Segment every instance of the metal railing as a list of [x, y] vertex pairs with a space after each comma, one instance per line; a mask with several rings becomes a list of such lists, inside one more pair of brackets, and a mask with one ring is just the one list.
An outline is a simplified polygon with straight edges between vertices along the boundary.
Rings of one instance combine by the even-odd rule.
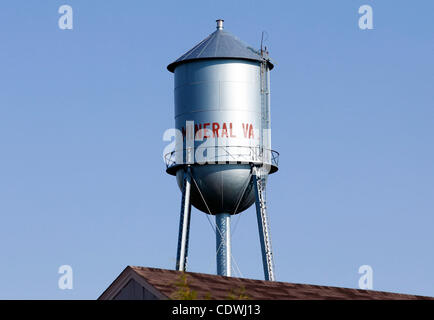
[[[166, 165], [166, 169], [169, 169], [178, 165], [189, 164], [206, 164], [232, 162], [236, 163], [239, 162], [243, 163], [266, 164], [273, 166], [278, 167], [279, 157], [279, 152], [258, 146], [207, 146], [205, 147], [198, 147], [190, 149], [176, 150], [165, 155], [164, 158]], [[199, 150], [200, 159], [196, 159], [196, 155]], [[188, 162], [186, 158], [192, 159]]]

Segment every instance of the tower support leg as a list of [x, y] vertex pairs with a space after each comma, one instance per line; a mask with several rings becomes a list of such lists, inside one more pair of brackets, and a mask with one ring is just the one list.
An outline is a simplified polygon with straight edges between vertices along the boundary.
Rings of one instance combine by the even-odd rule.
[[190, 201], [191, 177], [190, 168], [188, 167], [184, 174], [182, 192], [182, 196], [180, 216], [178, 243], [177, 251], [176, 270], [181, 271], [185, 271], [187, 266], [189, 233], [190, 225], [191, 204]]
[[224, 213], [220, 214], [216, 214], [216, 242], [217, 274], [220, 275], [227, 276], [231, 276], [231, 246], [230, 223], [230, 214]]
[[257, 218], [259, 233], [262, 255], [263, 265], [265, 280], [271, 281], [275, 281], [274, 266], [272, 249], [271, 244], [271, 238], [269, 228], [268, 215], [267, 215], [265, 195], [265, 180], [264, 173], [261, 172], [261, 168], [254, 167], [253, 170], [254, 183], [255, 197]]

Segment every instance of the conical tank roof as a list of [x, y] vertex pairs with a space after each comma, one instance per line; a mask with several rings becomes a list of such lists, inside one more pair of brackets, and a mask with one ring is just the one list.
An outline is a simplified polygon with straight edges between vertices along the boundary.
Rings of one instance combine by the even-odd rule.
[[[175, 68], [180, 64], [194, 60], [209, 59], [242, 59], [261, 62], [263, 59], [260, 54], [260, 53], [230, 33], [223, 30], [223, 20], [217, 20], [217, 30], [188, 51], [175, 61], [168, 65], [167, 68], [170, 72], [174, 72]], [[273, 67], [273, 64], [268, 60], [268, 64], [270, 71]]]

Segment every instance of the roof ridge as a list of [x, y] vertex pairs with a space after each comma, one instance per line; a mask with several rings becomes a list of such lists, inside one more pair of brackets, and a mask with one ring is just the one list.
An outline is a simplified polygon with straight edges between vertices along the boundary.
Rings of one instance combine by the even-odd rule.
[[192, 48], [185, 53], [179, 58], [177, 60], [186, 58], [187, 57], [197, 48], [203, 43], [209, 39], [214, 33], [215, 32], [213, 32], [197, 44]]

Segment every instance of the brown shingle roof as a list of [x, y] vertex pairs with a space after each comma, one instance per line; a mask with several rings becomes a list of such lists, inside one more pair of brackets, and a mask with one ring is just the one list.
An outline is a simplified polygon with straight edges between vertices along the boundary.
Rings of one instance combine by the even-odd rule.
[[[196, 292], [198, 300], [207, 298], [216, 299], [228, 299], [231, 293], [237, 296], [241, 293], [250, 299], [261, 300], [307, 299], [311, 300], [328, 299], [385, 299], [389, 300], [406, 299], [434, 299], [430, 297], [394, 293], [368, 290], [352, 289], [336, 287], [289, 283], [283, 282], [274, 282], [222, 276], [190, 272], [186, 272], [188, 287]], [[168, 298], [173, 298], [175, 293], [179, 290], [179, 286], [177, 286], [183, 273], [178, 271], [162, 269], [133, 266], [129, 266], [124, 271], [133, 271], [163, 295]]]

